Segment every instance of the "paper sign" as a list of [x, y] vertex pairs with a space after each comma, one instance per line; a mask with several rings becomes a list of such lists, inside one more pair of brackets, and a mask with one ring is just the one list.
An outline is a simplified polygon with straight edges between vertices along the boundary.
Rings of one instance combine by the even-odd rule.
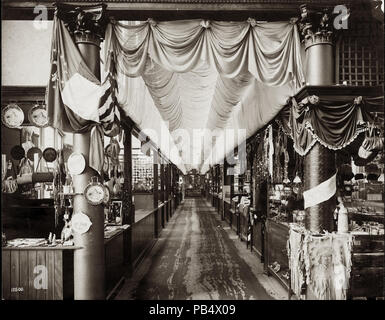
[[75, 232], [82, 234], [87, 232], [92, 224], [88, 216], [81, 212], [74, 214], [71, 221], [72, 229]]

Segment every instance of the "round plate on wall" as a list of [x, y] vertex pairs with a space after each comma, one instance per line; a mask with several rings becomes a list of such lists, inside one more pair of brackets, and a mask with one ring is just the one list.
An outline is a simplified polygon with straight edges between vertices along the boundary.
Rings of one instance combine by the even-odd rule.
[[57, 158], [57, 153], [55, 149], [50, 147], [47, 147], [43, 152], [43, 157], [46, 162], [54, 162]]
[[16, 104], [15, 103], [11, 103], [6, 106], [2, 111], [2, 122], [6, 127], [11, 128], [11, 129], [20, 127], [24, 121], [24, 113], [22, 109]]
[[28, 114], [28, 118], [31, 123], [32, 124], [37, 127], [43, 128], [48, 126], [48, 116], [47, 111], [44, 105], [38, 104], [37, 104], [31, 108]]
[[25, 152], [24, 148], [18, 145], [12, 147], [10, 153], [13, 160], [20, 160], [24, 158], [25, 156]]
[[86, 166], [86, 162], [84, 157], [82, 154], [78, 153], [72, 153], [69, 157], [67, 162], [68, 168], [69, 171], [71, 175], [77, 175], [82, 174]]
[[86, 187], [84, 191], [84, 195], [86, 199], [90, 204], [94, 205], [98, 205], [104, 202], [105, 196], [106, 196], [105, 187], [104, 185], [97, 181], [97, 177], [92, 177], [90, 182]]
[[32, 161], [34, 161], [34, 154], [38, 154], [38, 158], [40, 159], [42, 155], [42, 151], [37, 147], [33, 147], [29, 149], [27, 153], [27, 158]]

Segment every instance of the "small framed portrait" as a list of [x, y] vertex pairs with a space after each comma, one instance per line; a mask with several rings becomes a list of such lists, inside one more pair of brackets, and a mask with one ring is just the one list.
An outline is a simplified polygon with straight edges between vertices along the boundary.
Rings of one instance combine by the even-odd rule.
[[109, 222], [111, 223], [118, 224], [122, 224], [122, 201], [120, 200], [114, 200], [116, 201], [112, 201], [110, 207], [110, 213]]

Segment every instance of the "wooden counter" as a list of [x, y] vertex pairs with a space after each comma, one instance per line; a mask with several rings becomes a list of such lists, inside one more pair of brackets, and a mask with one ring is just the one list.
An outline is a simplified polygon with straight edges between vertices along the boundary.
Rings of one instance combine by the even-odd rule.
[[74, 251], [81, 248], [60, 246], [61, 247], [26, 247], [22, 248], [6, 247], [2, 247], [2, 298], [6, 300], [54, 300], [73, 299], [73, 255]]

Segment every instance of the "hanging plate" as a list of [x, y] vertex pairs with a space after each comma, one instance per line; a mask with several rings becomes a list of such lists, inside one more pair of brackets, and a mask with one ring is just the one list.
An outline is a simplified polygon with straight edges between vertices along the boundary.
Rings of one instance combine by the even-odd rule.
[[57, 158], [57, 153], [55, 149], [50, 147], [47, 147], [43, 152], [43, 157], [46, 162], [54, 162]]
[[86, 162], [84, 157], [82, 154], [78, 153], [73, 153], [69, 156], [67, 164], [70, 174], [75, 175], [77, 175], [82, 174], [86, 166]]
[[28, 114], [28, 118], [31, 123], [32, 124], [37, 127], [43, 128], [48, 126], [48, 118], [47, 111], [44, 105], [38, 104], [35, 105], [35, 106], [31, 108]]
[[18, 145], [17, 145], [13, 147], [12, 146], [10, 153], [12, 157], [13, 160], [20, 160], [24, 158], [25, 156], [25, 152], [24, 148]]
[[12, 104], [8, 104], [2, 111], [2, 122], [6, 127], [11, 128], [17, 128], [21, 126], [24, 121], [24, 112], [17, 104], [13, 103]]
[[95, 176], [91, 178], [91, 182], [87, 185], [84, 191], [84, 195], [87, 201], [92, 205], [98, 205], [104, 202], [106, 192], [105, 190], [105, 186], [99, 182], [98, 181], [96, 176]]
[[40, 159], [42, 155], [42, 151], [38, 148], [37, 147], [33, 147], [29, 149], [27, 153], [27, 158], [32, 161], [34, 161], [34, 154], [38, 153], [38, 158]]

